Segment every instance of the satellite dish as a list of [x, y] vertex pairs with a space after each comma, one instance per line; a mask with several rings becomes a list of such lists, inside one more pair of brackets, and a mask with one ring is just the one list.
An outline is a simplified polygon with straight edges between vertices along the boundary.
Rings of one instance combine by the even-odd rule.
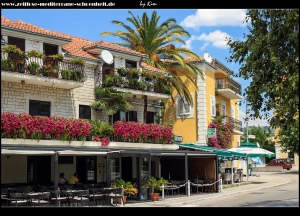
[[207, 52], [204, 54], [204, 58], [207, 62], [211, 63], [212, 62], [212, 58]]
[[101, 56], [104, 61], [108, 64], [112, 64], [113, 62], [113, 56], [109, 51], [105, 50], [104, 49], [101, 53]]

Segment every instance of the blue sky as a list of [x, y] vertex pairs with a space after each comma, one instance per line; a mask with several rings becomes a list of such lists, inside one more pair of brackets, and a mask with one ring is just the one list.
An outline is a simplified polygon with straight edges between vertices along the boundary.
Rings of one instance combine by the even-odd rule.
[[[186, 42], [187, 47], [200, 56], [203, 56], [206, 50], [212, 57], [217, 59], [229, 68], [235, 72], [239, 72], [239, 65], [234, 63], [229, 63], [225, 60], [230, 56], [229, 48], [226, 44], [225, 37], [230, 37], [234, 40], [243, 40], [243, 36], [248, 33], [248, 29], [243, 22], [245, 18], [245, 10], [241, 9], [155, 9], [160, 17], [161, 22], [174, 17], [179, 24], [190, 33], [191, 37], [187, 38], [183, 38]], [[125, 31], [118, 26], [111, 23], [112, 20], [117, 20], [129, 24], [125, 19], [131, 15], [127, 12], [130, 11], [136, 16], [141, 16], [145, 11], [150, 18], [153, 11], [152, 9], [111, 9], [107, 10], [103, 9], [1, 9], [1, 15], [12, 20], [20, 20], [43, 28], [76, 36], [88, 39], [94, 42], [101, 40], [108, 42], [116, 42], [120, 41], [117, 37], [109, 36], [101, 36], [102, 31], [110, 31], [114, 32], [119, 29]], [[243, 126], [247, 126], [244, 121], [246, 107], [244, 103], [240, 107], [240, 114], [239, 119], [243, 122]], [[264, 126], [268, 125], [266, 120], [257, 119], [256, 121], [249, 121], [249, 126], [256, 125]], [[239, 78], [233, 78], [241, 84], [243, 89], [249, 85], [250, 81]]]

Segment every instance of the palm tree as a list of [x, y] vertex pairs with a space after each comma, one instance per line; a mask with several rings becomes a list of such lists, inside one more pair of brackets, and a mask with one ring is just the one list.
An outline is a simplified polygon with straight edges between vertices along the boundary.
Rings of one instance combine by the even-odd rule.
[[106, 110], [106, 112], [109, 116], [109, 122], [113, 123], [112, 120], [112, 115], [116, 113], [118, 110], [126, 112], [133, 107], [131, 103], [126, 100], [126, 97], [130, 95], [132, 93], [126, 92], [121, 92], [116, 90], [112, 88], [102, 88], [96, 87], [95, 90], [96, 101], [90, 106], [95, 110], [99, 111]]
[[181, 76], [185, 77], [189, 83], [197, 90], [196, 79], [198, 75], [203, 79], [202, 71], [193, 64], [186, 61], [184, 55], [197, 59], [200, 58], [194, 53], [186, 48], [179, 48], [172, 44], [173, 42], [186, 45], [184, 41], [181, 37], [183, 36], [190, 37], [190, 34], [179, 25], [177, 24], [175, 19], [171, 18], [163, 22], [159, 25], [158, 23], [160, 18], [154, 10], [150, 20], [147, 14], [148, 13], [144, 12], [141, 19], [138, 15], [136, 19], [130, 10], [129, 12], [130, 16], [126, 19], [135, 27], [133, 28], [121, 21], [113, 20], [112, 23], [121, 26], [127, 30], [125, 31], [118, 30], [115, 32], [102, 32], [102, 36], [110, 35], [118, 37], [124, 42], [116, 42], [114, 43], [148, 55], [144, 62], [155, 67], [161, 70], [169, 72], [171, 79], [171, 86], [175, 89], [182, 99], [186, 99], [189, 104], [193, 104], [192, 98], [186, 84], [182, 81]]

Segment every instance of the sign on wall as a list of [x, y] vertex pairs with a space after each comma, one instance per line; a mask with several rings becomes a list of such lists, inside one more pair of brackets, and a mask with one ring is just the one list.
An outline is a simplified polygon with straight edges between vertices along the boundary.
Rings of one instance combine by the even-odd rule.
[[217, 129], [215, 128], [207, 128], [207, 138], [215, 138], [217, 135]]

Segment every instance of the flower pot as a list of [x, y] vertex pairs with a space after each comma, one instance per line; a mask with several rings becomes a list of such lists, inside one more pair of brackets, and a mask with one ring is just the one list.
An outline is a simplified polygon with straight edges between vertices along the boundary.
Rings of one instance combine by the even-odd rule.
[[[118, 198], [118, 204], [122, 204], [122, 199], [120, 198]], [[123, 200], [124, 200], [124, 204], [126, 204], [126, 200], [127, 196], [124, 195]]]
[[18, 72], [20, 73], [24, 73], [25, 71], [24, 65], [19, 65], [18, 68]]
[[49, 72], [49, 77], [58, 78], [58, 73], [54, 72]]
[[37, 74], [37, 69], [29, 69], [30, 73], [30, 74], [35, 75]]
[[151, 193], [151, 200], [154, 201], [159, 201], [159, 193]]
[[92, 135], [90, 133], [90, 135], [86, 137], [86, 141], [92, 141]]

